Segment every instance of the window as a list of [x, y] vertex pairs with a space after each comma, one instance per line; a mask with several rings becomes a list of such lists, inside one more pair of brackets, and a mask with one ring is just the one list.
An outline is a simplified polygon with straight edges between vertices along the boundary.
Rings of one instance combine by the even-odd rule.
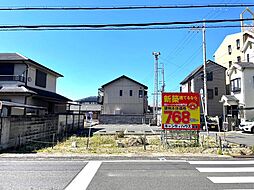
[[247, 55], [247, 62], [250, 62], [250, 59], [248, 58], [250, 58], [248, 53]]
[[46, 88], [46, 86], [47, 74], [37, 69], [36, 70], [36, 74], [35, 85], [41, 87]]
[[228, 52], [230, 56], [232, 52], [232, 48], [231, 45], [228, 45]]
[[232, 65], [232, 61], [229, 61], [229, 67], [233, 66]]
[[133, 91], [131, 89], [129, 92], [130, 97], [131, 96], [133, 95]]
[[252, 49], [252, 43], [250, 43], [250, 49]]
[[213, 81], [213, 72], [209, 72], [208, 74], [207, 72], [207, 81]]
[[143, 96], [143, 90], [139, 90], [139, 98], [142, 98]]
[[239, 78], [238, 78], [231, 80], [231, 81], [230, 85], [231, 83], [231, 91], [234, 92], [240, 92], [241, 90], [241, 79]]
[[241, 62], [241, 56], [237, 56], [237, 62]]
[[239, 51], [240, 48], [240, 39], [237, 39], [236, 42], [236, 46]]
[[123, 91], [121, 90], [120, 89], [119, 95], [122, 96], [123, 95]]
[[14, 73], [14, 64], [8, 64], [4, 63], [2, 64], [1, 62], [0, 67], [0, 75], [13, 75]]
[[208, 100], [209, 99], [213, 99], [213, 89], [207, 89]]
[[218, 87], [215, 87], [214, 91], [215, 89], [215, 96], [218, 96]]

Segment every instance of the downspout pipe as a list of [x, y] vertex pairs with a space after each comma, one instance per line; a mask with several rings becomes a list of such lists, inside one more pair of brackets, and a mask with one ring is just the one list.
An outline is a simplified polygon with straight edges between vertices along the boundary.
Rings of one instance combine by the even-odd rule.
[[[24, 65], [25, 63], [26, 67], [25, 74], [26, 72], [25, 81], [25, 87], [27, 87], [28, 75], [28, 71], [29, 67], [27, 63], [24, 61], [22, 61]], [[26, 106], [27, 102], [27, 96], [25, 96], [25, 100], [24, 103]], [[26, 108], [24, 108], [24, 115], [26, 115]]]

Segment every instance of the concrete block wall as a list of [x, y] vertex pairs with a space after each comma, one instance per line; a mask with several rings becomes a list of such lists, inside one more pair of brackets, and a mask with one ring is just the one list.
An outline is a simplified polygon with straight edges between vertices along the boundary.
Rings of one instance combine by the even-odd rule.
[[16, 147], [21, 145], [28, 144], [35, 141], [39, 141], [52, 142], [53, 135], [61, 137], [64, 133], [72, 131], [76, 131], [80, 127], [84, 127], [84, 116], [70, 115], [46, 115], [44, 116], [16, 116], [1, 118], [0, 129], [0, 150], [12, 147]]

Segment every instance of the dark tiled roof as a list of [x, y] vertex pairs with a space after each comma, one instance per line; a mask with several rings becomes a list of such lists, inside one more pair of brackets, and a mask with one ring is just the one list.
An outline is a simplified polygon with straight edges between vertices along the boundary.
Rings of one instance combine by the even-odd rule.
[[35, 95], [43, 98], [45, 98], [55, 101], [60, 102], [64, 102], [73, 101], [59, 94], [52, 92], [39, 89], [31, 87], [29, 87], [27, 86], [26, 88], [35, 92], [37, 94]]
[[126, 79], [131, 81], [139, 85], [145, 87], [143, 88], [148, 89], [148, 87], [143, 84], [140, 83], [124, 75], [121, 76], [103, 85], [102, 84], [102, 88], [103, 88], [108, 85], [113, 83], [118, 80], [122, 79]]
[[3, 93], [25, 93], [36, 94], [36, 93], [30, 90], [23, 86], [0, 86], [0, 94]]
[[41, 109], [45, 109], [45, 110], [48, 108], [44, 107], [36, 106], [24, 104], [14, 102], [6, 101], [1, 101], [3, 106], [12, 107], [19, 107], [26, 108]]
[[184, 84], [196, 74], [199, 70], [203, 68], [203, 65], [201, 65], [199, 66], [190, 73], [184, 80], [180, 82], [180, 84]]
[[3, 61], [25, 61], [30, 63], [31, 64], [36, 65], [36, 66], [44, 69], [50, 72], [59, 77], [63, 77], [63, 75], [61, 75], [61, 74], [54, 71], [44, 66], [33, 60], [21, 55], [17, 53], [0, 53], [0, 62]]
[[10, 60], [27, 60], [29, 59], [17, 53], [0, 53], [0, 61], [5, 60], [3, 61]]
[[[203, 64], [199, 66], [190, 73], [184, 80], [180, 82], [180, 84], [184, 84], [189, 80], [197, 73], [202, 69], [203, 69]], [[215, 64], [221, 67], [226, 69], [226, 68], [210, 60], [207, 60], [206, 64]]]

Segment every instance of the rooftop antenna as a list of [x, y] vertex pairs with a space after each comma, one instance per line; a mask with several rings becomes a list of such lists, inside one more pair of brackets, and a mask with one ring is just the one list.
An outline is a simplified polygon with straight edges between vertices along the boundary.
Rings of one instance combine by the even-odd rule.
[[241, 23], [241, 32], [243, 32], [247, 30], [251, 30], [254, 31], [254, 13], [247, 7], [240, 15], [240, 19], [243, 19], [244, 19], [244, 15], [247, 11], [248, 12], [252, 15], [253, 21], [252, 20], [252, 25], [251, 25], [247, 26], [249, 25], [244, 25], [244, 21], [242, 20]]

